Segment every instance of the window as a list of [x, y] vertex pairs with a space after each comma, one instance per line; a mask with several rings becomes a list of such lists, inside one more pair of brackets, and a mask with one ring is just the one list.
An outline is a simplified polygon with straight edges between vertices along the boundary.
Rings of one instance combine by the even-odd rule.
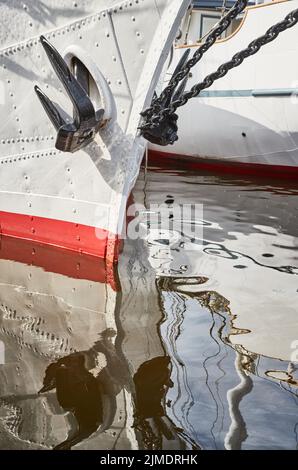
[[206, 14], [202, 14], [201, 16], [200, 33], [200, 38], [204, 37], [205, 35], [209, 33], [210, 30], [214, 27], [216, 23], [220, 20], [221, 16], [210, 15]]

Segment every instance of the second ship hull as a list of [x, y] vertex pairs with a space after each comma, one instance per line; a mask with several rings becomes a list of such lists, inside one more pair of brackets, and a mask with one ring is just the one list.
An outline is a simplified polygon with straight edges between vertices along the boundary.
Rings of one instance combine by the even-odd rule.
[[[280, 34], [278, 38], [219, 80], [209, 89], [203, 90], [199, 96], [189, 101], [187, 105], [179, 109], [179, 139], [174, 146], [162, 147], [152, 146], [150, 154], [151, 161], [172, 165], [176, 165], [180, 162], [191, 169], [212, 169], [233, 173], [285, 176], [298, 178], [298, 117], [296, 67], [298, 53], [297, 40], [298, 28], [294, 27]], [[294, 0], [262, 4], [248, 8], [240, 25], [232, 35], [217, 42], [203, 57], [199, 63], [193, 70], [187, 89], [200, 82], [210, 73], [232, 58], [234, 54], [247, 47], [250, 42], [263, 34], [274, 24], [282, 20], [298, 6], [298, 2]], [[185, 50], [186, 45], [175, 48], [176, 62]], [[190, 45], [191, 53], [196, 51], [198, 46]]]

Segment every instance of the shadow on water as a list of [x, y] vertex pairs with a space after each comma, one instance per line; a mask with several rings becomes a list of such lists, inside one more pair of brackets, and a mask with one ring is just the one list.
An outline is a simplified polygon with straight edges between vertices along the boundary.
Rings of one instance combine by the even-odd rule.
[[65, 254], [56, 249], [1, 238], [0, 261], [0, 338], [4, 354], [0, 361], [0, 448], [5, 449], [266, 449], [297, 449], [297, 359], [291, 346], [298, 337], [295, 306], [297, 261], [297, 188], [214, 176], [150, 171], [145, 183], [141, 174], [133, 196], [136, 202], [145, 204], [144, 212], [148, 213], [151, 204], [204, 204], [203, 219], [194, 221], [203, 227], [200, 236], [191, 234], [192, 221], [184, 219], [183, 230], [160, 230], [154, 218], [144, 239], [126, 240], [117, 272], [107, 275], [104, 265], [88, 256]]

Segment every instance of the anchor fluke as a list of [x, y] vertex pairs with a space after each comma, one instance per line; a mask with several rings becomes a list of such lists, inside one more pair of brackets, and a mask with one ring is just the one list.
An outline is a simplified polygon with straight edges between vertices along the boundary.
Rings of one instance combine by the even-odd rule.
[[175, 92], [172, 97], [171, 102], [175, 102], [175, 101], [180, 99], [185, 91], [189, 76], [185, 77]]
[[65, 120], [64, 120], [60, 114], [60, 113], [54, 104], [43, 92], [37, 85], [34, 88], [37, 95], [47, 114], [54, 126], [57, 131], [58, 131], [60, 127], [66, 124]]

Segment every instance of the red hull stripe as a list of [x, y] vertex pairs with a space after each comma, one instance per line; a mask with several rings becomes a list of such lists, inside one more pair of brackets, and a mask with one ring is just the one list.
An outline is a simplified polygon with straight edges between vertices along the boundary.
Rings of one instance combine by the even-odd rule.
[[43, 244], [24, 239], [4, 236], [2, 234], [0, 248], [0, 259], [10, 260], [33, 266], [40, 267], [46, 271], [63, 275], [76, 279], [83, 279], [101, 283], [109, 283], [114, 290], [119, 290], [119, 285], [116, 265], [108, 266], [105, 260], [101, 258], [71, 251], [47, 244]]
[[170, 168], [199, 171], [200, 170], [214, 171], [231, 174], [251, 175], [265, 177], [270, 177], [282, 179], [298, 179], [298, 167], [278, 165], [259, 164], [239, 162], [230, 162], [223, 160], [213, 160], [174, 154], [152, 150], [149, 150], [149, 164], [152, 164], [162, 168]]
[[116, 262], [118, 258], [119, 248], [119, 242], [116, 236], [105, 230], [92, 227], [80, 224], [52, 219], [0, 211], [0, 234], [6, 236], [34, 241], [39, 243], [46, 244], [104, 259], [108, 257], [110, 262]]

